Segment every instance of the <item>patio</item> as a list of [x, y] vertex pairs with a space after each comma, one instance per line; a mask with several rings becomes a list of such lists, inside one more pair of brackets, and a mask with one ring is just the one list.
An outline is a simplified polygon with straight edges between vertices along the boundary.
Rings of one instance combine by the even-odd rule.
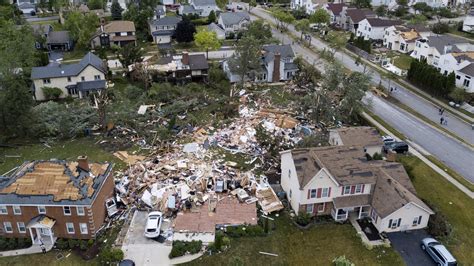
[[370, 221], [370, 218], [364, 219], [358, 219], [354, 216], [350, 216], [349, 219], [351, 223], [356, 230], [358, 234], [361, 238], [362, 242], [371, 247], [386, 245], [390, 245], [390, 241], [386, 238], [382, 238], [377, 230], [374, 226]]

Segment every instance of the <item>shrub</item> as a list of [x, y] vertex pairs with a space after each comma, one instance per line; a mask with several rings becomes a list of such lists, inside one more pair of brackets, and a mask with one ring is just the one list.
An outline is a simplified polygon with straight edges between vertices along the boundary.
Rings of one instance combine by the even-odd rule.
[[8, 242], [6, 238], [1, 238], [0, 236], [0, 250], [6, 250], [8, 245]]
[[43, 87], [42, 90], [44, 95], [46, 99], [57, 99], [62, 95], [62, 91], [60, 88], [54, 87]]
[[339, 266], [354, 266], [355, 264], [353, 263], [343, 255], [343, 256], [336, 257], [333, 261], [334, 265]]
[[88, 247], [89, 247], [93, 246], [94, 242], [94, 240], [93, 239], [89, 239], [87, 242]]
[[222, 239], [222, 244], [224, 247], [228, 247], [230, 246], [230, 242], [231, 242], [230, 238], [226, 236], [225, 235]]
[[311, 215], [308, 213], [304, 212], [300, 212], [295, 218], [296, 223], [302, 226], [304, 226], [308, 225], [311, 221]]
[[17, 248], [17, 239], [15, 238], [9, 238], [7, 242], [7, 249], [9, 250], [13, 250]]
[[449, 237], [452, 231], [452, 227], [449, 223], [444, 215], [436, 211], [435, 215], [431, 216], [428, 223], [428, 233], [436, 237], [442, 237], [444, 238]]
[[372, 157], [373, 160], [383, 160], [383, 157], [380, 153], [376, 152]]
[[123, 251], [120, 249], [112, 248], [108, 248], [103, 250], [99, 253], [99, 260], [101, 263], [102, 264], [109, 264], [121, 261], [124, 257]]
[[79, 246], [81, 250], [87, 250], [88, 248], [88, 241], [84, 240], [80, 240], [79, 242]]
[[194, 240], [190, 242], [180, 241], [175, 241], [174, 240], [173, 245], [170, 255], [169, 253], [169, 258], [179, 257], [184, 255], [189, 252], [191, 254], [195, 254], [199, 252], [202, 248], [202, 242], [200, 241], [194, 241]]
[[74, 239], [69, 239], [67, 240], [68, 246], [71, 250], [72, 249], [78, 246], [78, 241]]
[[438, 22], [432, 26], [432, 31], [437, 34], [443, 34], [449, 32], [449, 25], [446, 23]]
[[222, 250], [223, 238], [224, 235], [222, 231], [217, 231], [215, 237], [215, 241], [214, 243], [216, 250]]
[[56, 247], [59, 249], [67, 249], [69, 247], [68, 242], [67, 240], [60, 238], [62, 239], [58, 239], [56, 242]]

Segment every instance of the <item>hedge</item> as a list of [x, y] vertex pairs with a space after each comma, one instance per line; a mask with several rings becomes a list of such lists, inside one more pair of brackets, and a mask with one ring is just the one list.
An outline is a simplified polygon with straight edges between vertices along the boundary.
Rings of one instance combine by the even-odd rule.
[[189, 252], [191, 254], [195, 254], [199, 252], [202, 248], [202, 241], [194, 241], [194, 240], [190, 242], [180, 241], [174, 241], [173, 244], [171, 252], [169, 255], [169, 258], [179, 257], [185, 255]]

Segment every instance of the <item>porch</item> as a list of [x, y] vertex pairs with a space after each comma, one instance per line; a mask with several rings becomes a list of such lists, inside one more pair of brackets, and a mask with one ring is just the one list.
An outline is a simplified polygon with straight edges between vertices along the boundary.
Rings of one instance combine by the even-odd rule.
[[29, 231], [33, 246], [37, 245], [40, 249], [40, 245], [42, 244], [46, 246], [54, 246], [55, 241], [58, 238], [54, 236], [53, 226], [55, 225], [55, 220], [44, 215], [40, 215], [31, 219], [27, 226]]
[[349, 217], [353, 217], [356, 219], [361, 219], [367, 217], [369, 217], [371, 208], [369, 204], [369, 195], [359, 195], [355, 196], [338, 197], [333, 199], [334, 207], [331, 211], [332, 218], [337, 221], [346, 221]]

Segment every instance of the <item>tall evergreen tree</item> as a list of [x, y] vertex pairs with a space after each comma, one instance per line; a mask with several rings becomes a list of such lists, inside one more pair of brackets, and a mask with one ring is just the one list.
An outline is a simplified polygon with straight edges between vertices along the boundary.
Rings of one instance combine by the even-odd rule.
[[187, 18], [185, 18], [180, 22], [179, 22], [176, 29], [175, 34], [176, 41], [180, 43], [186, 42], [192, 42], [194, 39], [194, 34], [196, 31], [195, 25]]
[[121, 6], [120, 5], [117, 0], [114, 0], [111, 6], [111, 15], [113, 20], [122, 20], [122, 14], [123, 10]]

